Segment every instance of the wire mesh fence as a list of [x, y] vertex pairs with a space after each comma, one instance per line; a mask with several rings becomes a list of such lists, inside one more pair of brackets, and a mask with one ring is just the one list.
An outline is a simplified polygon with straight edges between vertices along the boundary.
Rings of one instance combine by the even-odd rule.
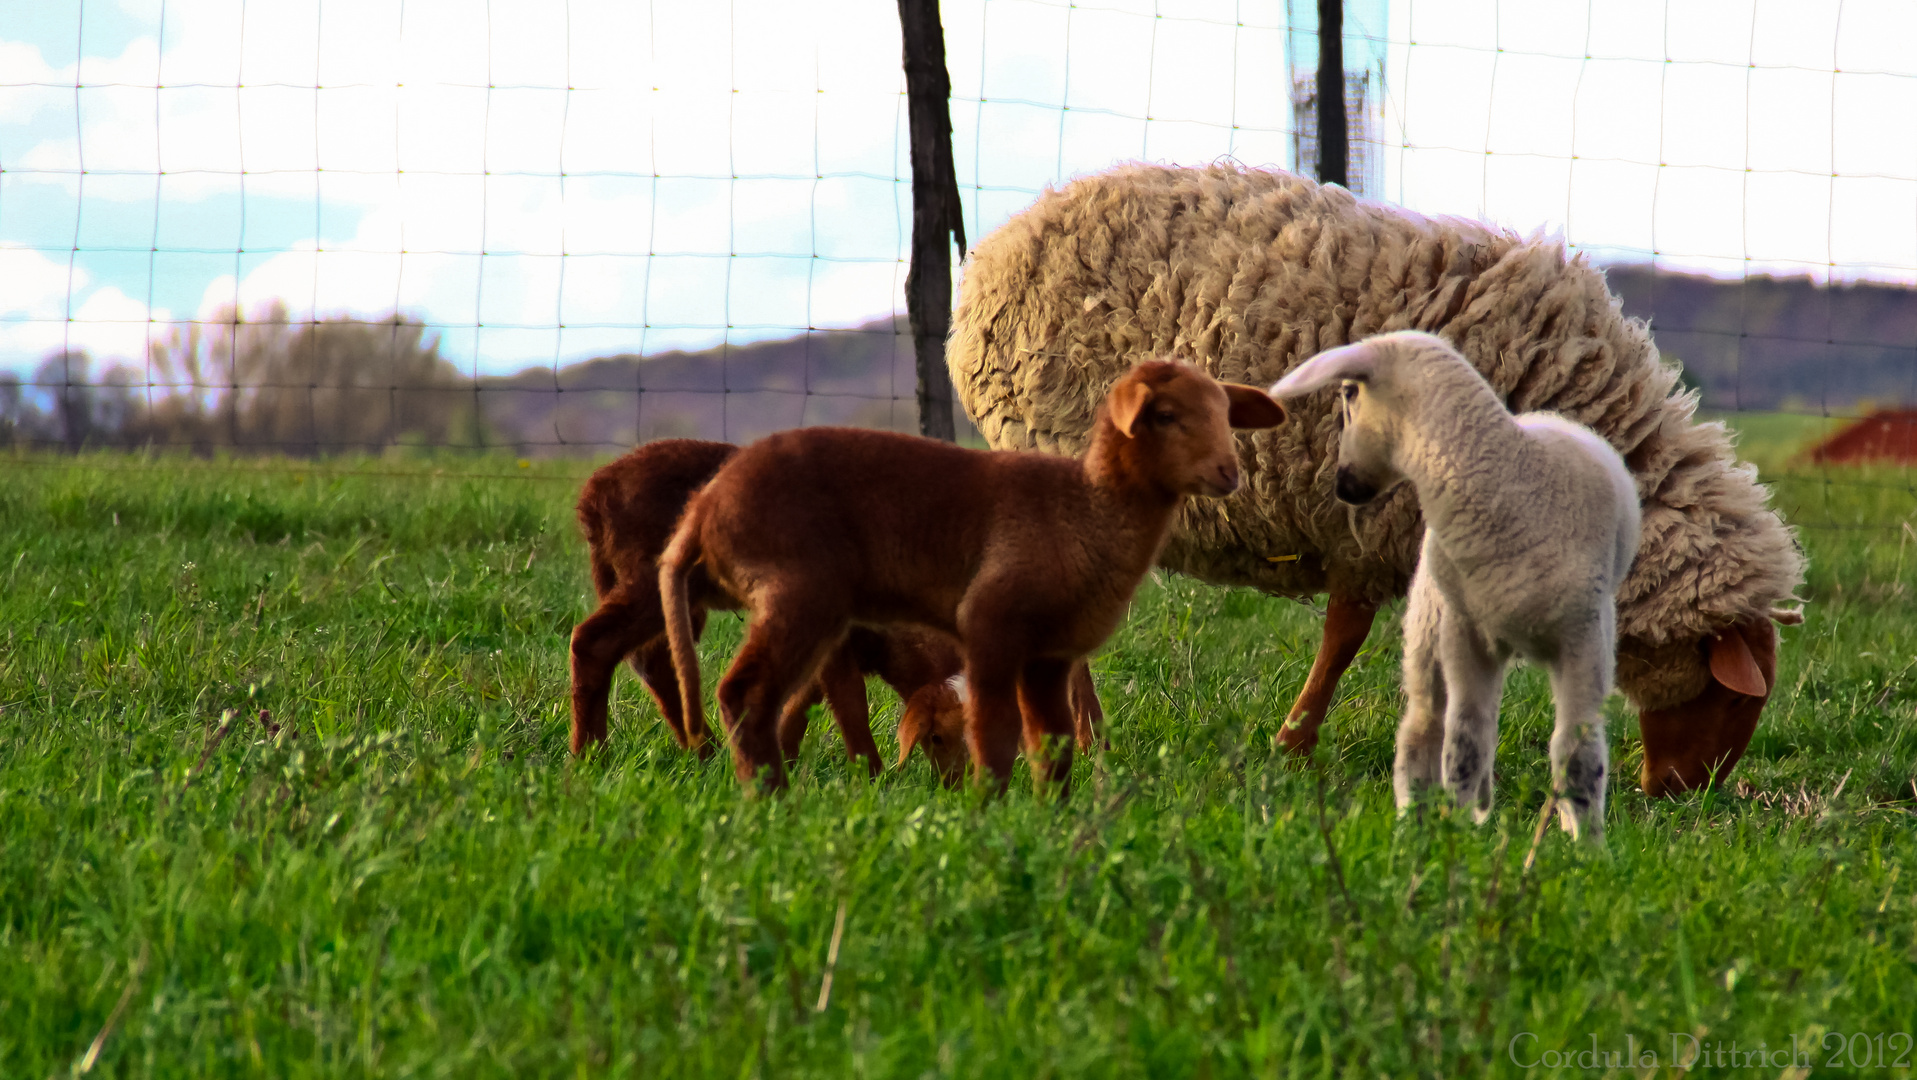
[[[311, 456], [412, 446], [501, 449], [520, 455], [601, 455], [665, 434], [745, 440], [787, 426], [831, 422], [917, 430], [913, 348], [902, 310], [913, 209], [898, 11], [889, 0], [688, 4], [154, 1], [116, 4], [33, 4], [0, 30], [0, 441], [38, 449], [150, 446]], [[1917, 14], [1901, 4], [1347, 0], [1343, 34], [1351, 188], [1414, 209], [1556, 232], [1597, 263], [1716, 413], [1736, 413], [1749, 455], [1775, 480], [1853, 493], [1917, 491], [1917, 143], [1904, 128], [1917, 103]], [[955, 161], [969, 238], [983, 237], [1050, 185], [1127, 160], [1315, 169], [1316, 4], [1309, 0], [1069, 1], [959, 0], [943, 4]], [[1832, 495], [1823, 524], [1853, 522], [1846, 495]]]

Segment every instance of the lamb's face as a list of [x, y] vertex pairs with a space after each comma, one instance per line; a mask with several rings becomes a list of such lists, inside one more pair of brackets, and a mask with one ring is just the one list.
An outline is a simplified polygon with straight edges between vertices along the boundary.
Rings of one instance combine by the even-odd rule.
[[1115, 385], [1107, 398], [1113, 424], [1137, 448], [1133, 458], [1159, 488], [1177, 495], [1224, 497], [1236, 491], [1242, 479], [1232, 428], [1272, 428], [1284, 419], [1283, 409], [1263, 391], [1253, 387], [1218, 382], [1195, 366], [1156, 360], [1137, 366]]
[[1342, 421], [1334, 492], [1339, 500], [1356, 506], [1369, 503], [1405, 479], [1394, 464], [1395, 426], [1391, 421], [1392, 413], [1380, 399], [1382, 390], [1370, 380], [1346, 379], [1339, 388]]
[[1335, 386], [1339, 389], [1341, 423], [1335, 491], [1338, 500], [1358, 506], [1372, 501], [1406, 479], [1396, 463], [1402, 425], [1399, 419], [1414, 403], [1415, 388], [1406, 386], [1402, 373], [1407, 357], [1416, 358], [1425, 353], [1456, 355], [1443, 340], [1425, 333], [1401, 331], [1379, 335], [1317, 354], [1272, 386], [1271, 395], [1280, 399], [1302, 396]]
[[919, 689], [907, 702], [899, 726], [900, 752], [897, 765], [904, 766], [914, 748], [922, 748], [937, 772], [944, 786], [954, 787], [962, 780], [969, 755], [965, 734], [965, 685], [963, 675]]

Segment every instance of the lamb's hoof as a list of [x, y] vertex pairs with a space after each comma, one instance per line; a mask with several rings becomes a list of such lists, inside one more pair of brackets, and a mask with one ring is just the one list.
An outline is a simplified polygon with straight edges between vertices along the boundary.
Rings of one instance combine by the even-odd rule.
[[1573, 809], [1561, 802], [1557, 809], [1560, 829], [1583, 847], [1595, 850], [1605, 849], [1604, 829], [1602, 818], [1583, 819], [1578, 816]]
[[1274, 738], [1275, 745], [1296, 757], [1309, 756], [1318, 744], [1319, 738], [1316, 729], [1293, 724], [1287, 721]]

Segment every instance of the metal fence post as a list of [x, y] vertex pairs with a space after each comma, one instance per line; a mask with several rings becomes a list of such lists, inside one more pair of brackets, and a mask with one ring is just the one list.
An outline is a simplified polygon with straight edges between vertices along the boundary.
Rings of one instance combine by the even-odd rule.
[[1318, 36], [1319, 52], [1317, 82], [1319, 181], [1347, 186], [1348, 137], [1345, 98], [1345, 76], [1342, 43], [1342, 0], [1318, 0]]

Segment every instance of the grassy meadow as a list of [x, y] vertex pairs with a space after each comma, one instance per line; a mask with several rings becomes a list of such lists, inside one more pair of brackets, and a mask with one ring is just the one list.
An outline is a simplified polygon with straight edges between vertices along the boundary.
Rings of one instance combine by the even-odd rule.
[[[787, 797], [746, 798], [724, 759], [701, 763], [677, 752], [636, 679], [620, 676], [609, 752], [581, 762], [566, 754], [566, 634], [588, 609], [585, 563], [569, 512], [583, 464], [498, 461], [199, 462], [118, 456], [0, 460], [0, 1076], [424, 1076], [1023, 1077], [1663, 1075], [1689, 1058], [1699, 1075], [1906, 1075], [1917, 1056], [1917, 536], [1910, 470], [1805, 471], [1793, 455], [1801, 424], [1755, 416], [1747, 439], [1812, 557], [1805, 625], [1785, 631], [1778, 690], [1750, 752], [1727, 789], [1667, 803], [1615, 786], [1604, 853], [1533, 835], [1547, 778], [1548, 690], [1535, 670], [1513, 674], [1502, 714], [1498, 816], [1483, 828], [1442, 815], [1398, 821], [1388, 787], [1399, 694], [1397, 610], [1389, 611], [1349, 677], [1314, 768], [1274, 755], [1270, 739], [1309, 667], [1320, 617], [1305, 605], [1168, 577], [1147, 582], [1128, 622], [1095, 660], [1113, 748], [1079, 760], [1069, 805], [1040, 802], [1021, 779], [1003, 800], [941, 790], [923, 760], [868, 783], [821, 719]], [[1633, 716], [1612, 701], [1614, 771], [1634, 779], [1639, 755]], [[709, 686], [740, 635], [736, 616], [716, 616], [704, 646]], [[887, 746], [898, 703], [875, 685], [876, 731]]]

